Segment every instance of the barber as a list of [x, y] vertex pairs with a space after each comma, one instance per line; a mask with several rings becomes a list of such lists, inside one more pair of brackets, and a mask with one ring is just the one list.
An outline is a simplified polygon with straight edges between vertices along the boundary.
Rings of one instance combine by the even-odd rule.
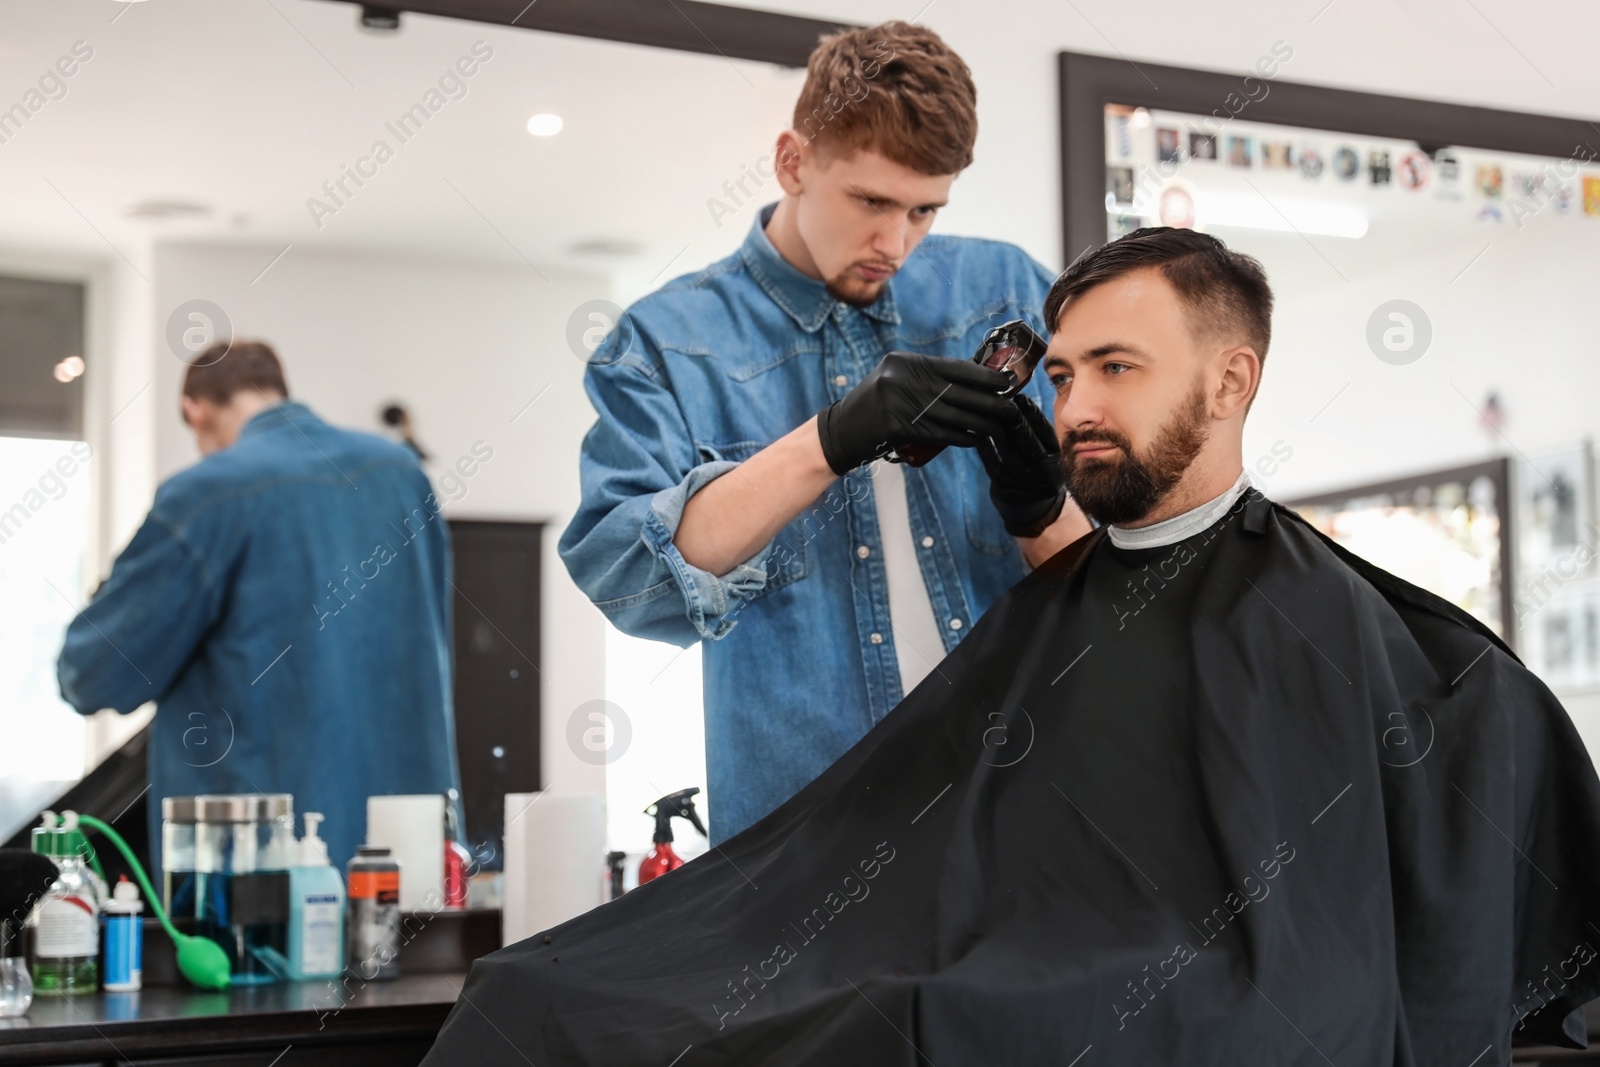
[[[1042, 374], [1013, 400], [999, 396], [1011, 379], [969, 361], [988, 330], [1019, 317], [1043, 333], [1039, 312], [1054, 276], [1014, 246], [994, 241], [926, 236], [958, 173], [970, 163], [976, 134], [975, 91], [965, 64], [930, 29], [895, 21], [826, 37], [812, 56], [791, 129], [779, 133], [774, 163], [783, 198], [759, 211], [739, 252], [634, 303], [592, 356], [584, 384], [600, 418], [582, 446], [582, 505], [561, 538], [560, 553], [578, 586], [623, 631], [684, 646], [707, 639], [703, 663], [712, 842], [722, 841], [767, 814], [840, 756], [918, 684], [941, 684], [936, 665], [995, 599], [1034, 566], [1090, 528], [1064, 491], [1057, 438], [1039, 406], [1051, 403]], [[883, 462], [888, 450], [913, 445], [947, 446], [924, 468]]]
[[160, 798], [173, 795], [291, 793], [300, 811], [321, 811], [331, 859], [340, 864], [365, 840], [365, 801], [370, 795], [440, 793], [459, 787], [453, 734], [450, 559], [447, 521], [413, 452], [372, 435], [333, 427], [289, 395], [281, 364], [268, 344], [241, 341], [202, 352], [185, 372], [180, 408], [204, 458], [161, 484], [148, 516], [92, 600], [69, 626], [57, 668], [62, 697], [83, 715], [108, 707], [125, 713], [156, 700], [149, 750], [150, 838], [153, 857], [160, 843]]

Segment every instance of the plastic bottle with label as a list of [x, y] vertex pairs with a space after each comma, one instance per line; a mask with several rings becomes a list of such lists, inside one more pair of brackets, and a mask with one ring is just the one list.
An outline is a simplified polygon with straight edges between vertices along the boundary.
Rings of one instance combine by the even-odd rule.
[[331, 863], [325, 842], [318, 836], [323, 814], [308, 811], [304, 816], [305, 834], [299, 843], [300, 855], [298, 863], [289, 870], [290, 914], [288, 976], [292, 981], [336, 977], [343, 971], [345, 891], [341, 874]]
[[142, 988], [142, 917], [143, 905], [137, 886], [123, 875], [113, 890], [111, 899], [105, 902], [103, 909], [105, 934], [102, 964], [103, 987], [106, 993], [135, 992]]
[[40, 900], [29, 916], [33, 951], [32, 975], [35, 995], [94, 995], [98, 984], [101, 905], [107, 893], [104, 884], [84, 860], [91, 853], [84, 832], [76, 826], [76, 819], [57, 827], [54, 812], [46, 813], [46, 824], [32, 830], [32, 851], [50, 856], [60, 871], [46, 896]]
[[365, 980], [388, 980], [399, 976], [400, 924], [399, 907], [401, 868], [388, 847], [361, 845], [348, 865], [347, 955], [351, 974]]

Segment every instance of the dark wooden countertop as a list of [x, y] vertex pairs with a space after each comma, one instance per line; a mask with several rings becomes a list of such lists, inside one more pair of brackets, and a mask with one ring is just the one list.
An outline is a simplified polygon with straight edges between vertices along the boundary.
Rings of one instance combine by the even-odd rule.
[[500, 946], [500, 914], [494, 910], [435, 913], [400, 952], [401, 977], [386, 981], [366, 980], [348, 973], [344, 979], [234, 987], [217, 993], [197, 990], [178, 979], [170, 943], [153, 923], [146, 930], [143, 991], [74, 997], [36, 996], [27, 1016], [0, 1020], [0, 1064], [70, 1064], [82, 1067], [359, 1067], [416, 1064], [424, 1057], [456, 1000], [472, 961]]
[[26, 1017], [0, 1021], [0, 1064], [171, 1063], [175, 1055], [204, 1058], [199, 1063], [308, 1064], [337, 1060], [341, 1065], [417, 1062], [429, 1047], [458, 995], [465, 974], [404, 975], [391, 981], [350, 982], [347, 990], [332, 982], [289, 982], [205, 992], [179, 985], [150, 987], [135, 993], [103, 993], [90, 997], [37, 997]]

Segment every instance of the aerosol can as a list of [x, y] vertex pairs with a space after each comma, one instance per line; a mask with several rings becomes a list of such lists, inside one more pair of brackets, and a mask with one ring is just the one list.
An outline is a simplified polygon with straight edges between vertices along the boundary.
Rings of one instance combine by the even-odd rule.
[[686, 818], [702, 836], [707, 836], [707, 832], [698, 815], [692, 798], [700, 792], [699, 787], [691, 787], [661, 798], [645, 809], [643, 813], [655, 816], [656, 826], [653, 838], [654, 846], [641, 862], [638, 879], [640, 885], [683, 865], [685, 861], [671, 848], [674, 838], [671, 820], [676, 817]]

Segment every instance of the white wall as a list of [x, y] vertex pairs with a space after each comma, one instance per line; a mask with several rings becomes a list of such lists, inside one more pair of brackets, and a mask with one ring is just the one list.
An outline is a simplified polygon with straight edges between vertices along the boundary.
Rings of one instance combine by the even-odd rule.
[[605, 696], [603, 619], [571, 581], [554, 547], [578, 500], [578, 444], [595, 416], [580, 387], [585, 364], [564, 343], [567, 317], [581, 302], [609, 295], [604, 279], [544, 270], [547, 282], [531, 271], [375, 255], [292, 251], [261, 274], [282, 248], [241, 245], [164, 245], [153, 254], [153, 321], [148, 336], [154, 352], [154, 386], [137, 403], [146, 406], [155, 429], [155, 469], [163, 478], [199, 457], [176, 411], [183, 365], [165, 344], [166, 320], [182, 303], [201, 297], [225, 309], [237, 337], [267, 340], [283, 360], [291, 393], [334, 424], [380, 432], [381, 406], [393, 400], [407, 405], [437, 488], [440, 473], [481, 439], [493, 448], [493, 457], [466, 484], [466, 493], [454, 502], [441, 493], [448, 517], [546, 521], [542, 631], [543, 777], [548, 788], [565, 793], [604, 793], [604, 768], [578, 760], [566, 744], [566, 718], [580, 703]]

